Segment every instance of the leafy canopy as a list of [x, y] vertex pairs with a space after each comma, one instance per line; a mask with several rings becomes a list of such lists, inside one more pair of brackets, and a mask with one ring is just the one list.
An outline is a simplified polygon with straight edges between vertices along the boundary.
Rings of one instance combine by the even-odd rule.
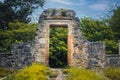
[[0, 22], [1, 26], [0, 24], [0, 29], [4, 29], [3, 30], [7, 28], [8, 28], [8, 23], [14, 21], [14, 20], [18, 20], [18, 21], [27, 23], [31, 21], [30, 16], [34, 11], [36, 9], [39, 7], [43, 7], [45, 3], [45, 0], [5, 0], [3, 1], [4, 2], [0, 1]]
[[11, 48], [11, 44], [14, 43], [21, 42], [25, 42], [33, 40], [35, 36], [34, 33], [35, 35], [37, 24], [35, 23], [29, 23], [31, 24], [22, 23], [18, 21], [13, 21], [15, 22], [11, 22], [7, 25], [9, 25], [9, 29], [7, 30], [1, 31], [0, 34], [0, 52], [5, 52], [10, 50]]
[[114, 15], [111, 15], [109, 19], [109, 23], [111, 28], [114, 33], [116, 41], [117, 40], [119, 40], [120, 38], [120, 6], [117, 6], [116, 8], [112, 10], [112, 14]]
[[106, 24], [105, 20], [99, 20], [88, 17], [83, 17], [85, 18], [81, 18], [80, 25], [84, 36], [90, 41], [101, 41], [105, 42], [106, 46], [106, 53], [109, 54], [117, 54], [118, 52], [118, 47], [117, 43], [119, 42], [115, 41], [115, 38], [114, 33], [110, 26], [107, 24]]

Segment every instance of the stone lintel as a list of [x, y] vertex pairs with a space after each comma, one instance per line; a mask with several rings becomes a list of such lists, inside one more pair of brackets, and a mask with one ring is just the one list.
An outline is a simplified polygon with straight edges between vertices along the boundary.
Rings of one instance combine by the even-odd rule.
[[59, 16], [61, 17], [48, 17], [44, 20], [73, 20], [73, 18], [63, 17]]

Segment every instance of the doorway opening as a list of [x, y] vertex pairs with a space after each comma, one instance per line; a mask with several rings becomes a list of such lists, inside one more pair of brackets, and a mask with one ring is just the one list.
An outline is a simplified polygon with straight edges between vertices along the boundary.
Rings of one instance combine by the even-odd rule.
[[67, 44], [67, 35], [68, 33], [67, 26], [51, 25], [50, 27], [50, 31], [49, 35], [50, 33], [49, 37], [50, 35], [49, 40], [50, 38], [49, 47], [49, 66], [52, 68], [62, 68], [66, 67], [68, 62], [67, 61], [67, 51], [68, 53], [67, 49], [68, 51]]

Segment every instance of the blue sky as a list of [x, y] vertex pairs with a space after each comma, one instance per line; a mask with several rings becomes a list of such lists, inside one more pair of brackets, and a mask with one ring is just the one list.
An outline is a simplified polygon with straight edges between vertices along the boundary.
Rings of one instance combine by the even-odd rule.
[[86, 16], [86, 17], [90, 17], [97, 18], [97, 19], [105, 17], [106, 13], [107, 14], [110, 7], [111, 6], [116, 5], [114, 4], [120, 5], [120, 0], [47, 0], [46, 5], [45, 3], [44, 9], [41, 9], [40, 8], [36, 10], [34, 14], [32, 16], [34, 20], [34, 21], [38, 20], [38, 18], [41, 12], [45, 9], [50, 8], [64, 8], [71, 9], [75, 11], [77, 16], [80, 18]]
[[[89, 17], [100, 19], [98, 18], [104, 18], [106, 14], [107, 14], [110, 7], [111, 6], [116, 5], [114, 4], [120, 5], [120, 0], [46, 0], [46, 3], [43, 9], [39, 8], [36, 10], [35, 11], [32, 15], [31, 18], [32, 16], [32, 22], [37, 22], [40, 14], [41, 14], [43, 10], [45, 9], [52, 8], [65, 8], [74, 10], [76, 12], [76, 16], [80, 17], [78, 18], [86, 17], [84, 16]], [[0, 1], [4, 1], [2, 0], [0, 0]]]

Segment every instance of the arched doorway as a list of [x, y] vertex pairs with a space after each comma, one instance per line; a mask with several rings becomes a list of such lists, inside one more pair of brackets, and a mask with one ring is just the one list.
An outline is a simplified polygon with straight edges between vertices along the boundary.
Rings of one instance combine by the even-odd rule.
[[67, 25], [50, 25], [49, 40], [49, 66], [53, 68], [62, 68], [66, 67], [68, 62], [67, 61], [67, 49], [68, 51], [67, 44], [67, 37], [68, 39], [67, 35], [68, 35]]

